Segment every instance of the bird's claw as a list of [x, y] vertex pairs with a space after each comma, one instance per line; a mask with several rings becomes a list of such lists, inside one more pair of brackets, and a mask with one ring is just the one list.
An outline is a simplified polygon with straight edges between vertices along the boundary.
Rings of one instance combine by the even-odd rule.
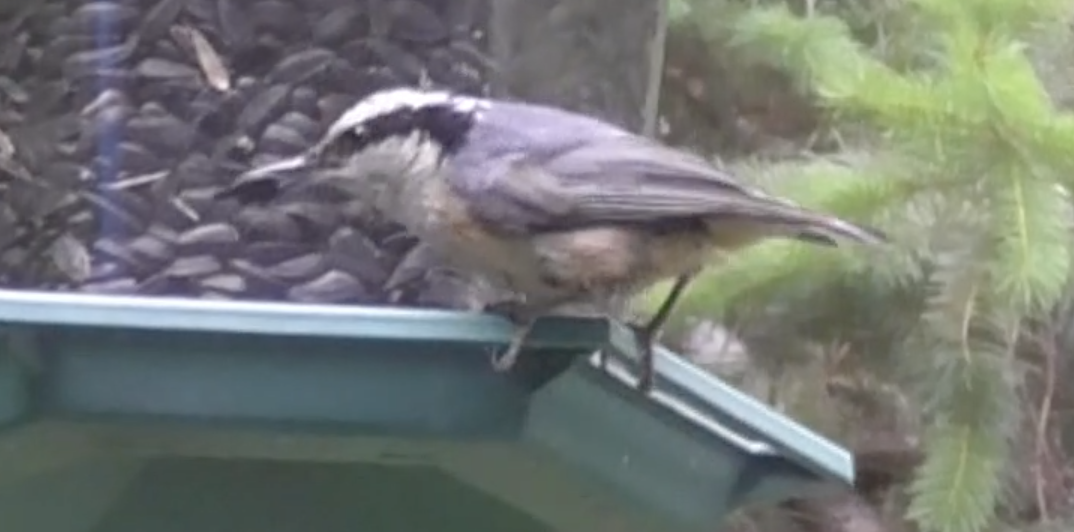
[[501, 373], [508, 371], [514, 367], [525, 343], [533, 327], [533, 321], [529, 320], [517, 325], [510, 341], [506, 349], [502, 352], [498, 354], [493, 354], [491, 358], [491, 364], [494, 370]]
[[494, 352], [491, 356], [491, 365], [495, 371], [501, 373], [509, 371], [516, 364], [520, 350], [518, 345], [517, 347], [512, 343], [507, 349], [499, 353]]
[[646, 393], [652, 389], [654, 377], [654, 362], [653, 351], [654, 331], [648, 326], [636, 324], [631, 324], [630, 328], [633, 333], [635, 342], [639, 355], [638, 381], [636, 387], [639, 392]]

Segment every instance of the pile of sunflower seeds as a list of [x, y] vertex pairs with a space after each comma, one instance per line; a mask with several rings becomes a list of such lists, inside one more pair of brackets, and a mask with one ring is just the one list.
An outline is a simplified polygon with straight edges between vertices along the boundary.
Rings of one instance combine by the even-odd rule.
[[398, 84], [439, 84], [470, 93], [487, 93], [490, 65], [483, 52], [486, 6], [479, 1], [397, 0], [40, 0], [0, 15], [0, 142], [0, 281], [3, 285], [99, 292], [372, 304], [450, 304], [454, 288], [421, 286], [388, 294], [385, 285], [416, 244], [396, 226], [365, 217], [343, 193], [315, 189], [283, 205], [245, 206], [213, 197], [242, 171], [295, 153], [310, 145], [344, 108], [372, 90]]

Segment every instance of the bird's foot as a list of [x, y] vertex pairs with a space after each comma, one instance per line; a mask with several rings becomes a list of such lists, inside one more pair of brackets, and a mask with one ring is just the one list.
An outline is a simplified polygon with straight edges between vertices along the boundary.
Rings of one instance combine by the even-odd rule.
[[[653, 347], [655, 334], [653, 329], [645, 325], [635, 324], [629, 326], [632, 331], [634, 336], [636, 346], [639, 354], [638, 368], [638, 381], [635, 389], [642, 393], [648, 393], [652, 388], [655, 374], [654, 365]], [[601, 361], [603, 365], [603, 355]]]
[[483, 308], [484, 312], [501, 316], [512, 322], [516, 327], [508, 346], [503, 352], [492, 354], [491, 365], [496, 372], [507, 372], [514, 367], [533, 326], [533, 320], [526, 317], [524, 310], [524, 301], [514, 298], [504, 298], [486, 303]]
[[494, 370], [502, 373], [511, 370], [515, 365], [525, 343], [533, 327], [533, 322], [529, 321], [521, 324], [516, 325], [515, 331], [507, 348], [502, 353], [492, 355], [491, 364]]

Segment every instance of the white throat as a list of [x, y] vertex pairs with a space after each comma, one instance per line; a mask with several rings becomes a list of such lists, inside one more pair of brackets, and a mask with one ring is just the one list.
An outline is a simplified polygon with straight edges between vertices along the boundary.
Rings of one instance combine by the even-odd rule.
[[410, 203], [419, 202], [422, 191], [430, 179], [437, 178], [443, 170], [443, 147], [419, 131], [403, 136], [392, 137], [368, 146], [348, 159], [344, 167], [339, 169], [340, 176], [339, 185], [348, 192], [362, 199], [365, 204], [383, 212], [391, 213]]

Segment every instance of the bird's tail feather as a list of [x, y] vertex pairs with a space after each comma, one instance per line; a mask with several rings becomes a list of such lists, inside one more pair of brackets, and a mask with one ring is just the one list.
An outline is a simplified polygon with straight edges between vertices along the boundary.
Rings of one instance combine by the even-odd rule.
[[810, 211], [797, 207], [781, 205], [771, 210], [758, 210], [742, 215], [743, 221], [763, 226], [761, 233], [771, 236], [788, 238], [816, 244], [831, 246], [839, 246], [849, 243], [868, 245], [880, 245], [888, 243], [889, 239], [885, 233], [875, 228], [850, 222], [835, 216]]
[[869, 245], [880, 245], [888, 242], [888, 237], [882, 232], [874, 228], [848, 222], [839, 218], [831, 216], [819, 216], [816, 221], [800, 225], [794, 235], [788, 235], [800, 240], [835, 246], [848, 242], [854, 242]]

